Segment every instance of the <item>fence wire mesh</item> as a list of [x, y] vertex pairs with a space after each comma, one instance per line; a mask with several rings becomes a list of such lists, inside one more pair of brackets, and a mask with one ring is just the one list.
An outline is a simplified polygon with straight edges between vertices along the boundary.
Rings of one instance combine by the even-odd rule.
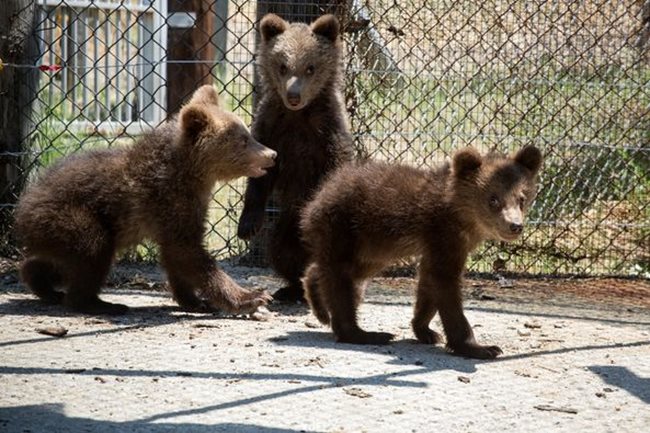
[[[324, 13], [336, 13], [342, 25], [345, 54], [346, 104], [358, 150], [372, 158], [427, 167], [440, 162], [464, 145], [507, 152], [531, 142], [542, 149], [546, 158], [539, 191], [524, 238], [515, 244], [489, 243], [472, 257], [469, 270], [545, 274], [569, 274], [650, 276], [650, 1], [597, 0], [591, 1], [342, 0], [336, 1], [223, 0], [161, 1], [14, 0], [8, 3], [0, 46], [3, 67], [0, 77], [5, 131], [1, 135], [3, 243], [6, 252], [11, 242], [11, 211], [24, 185], [37, 172], [59, 158], [79, 150], [132, 142], [138, 135], [164, 121], [195, 88], [206, 82], [214, 83], [229, 108], [251, 124], [256, 98], [255, 53], [258, 36], [256, 24], [265, 13], [274, 11], [290, 21], [309, 22]], [[244, 184], [242, 180], [218, 187], [210, 210], [206, 243], [219, 259], [245, 256], [249, 246], [235, 237]], [[130, 252], [130, 256], [153, 256], [146, 246]]]

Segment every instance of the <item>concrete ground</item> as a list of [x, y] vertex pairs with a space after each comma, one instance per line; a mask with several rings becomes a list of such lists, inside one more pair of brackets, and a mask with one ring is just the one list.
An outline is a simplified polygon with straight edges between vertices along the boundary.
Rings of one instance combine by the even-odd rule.
[[[363, 328], [396, 333], [396, 342], [385, 347], [336, 344], [327, 328], [320, 326], [303, 305], [272, 305], [264, 321], [243, 317], [185, 313], [178, 309], [163, 289], [161, 274], [155, 271], [122, 279], [118, 289], [107, 289], [103, 298], [132, 306], [130, 314], [116, 318], [81, 316], [41, 304], [18, 284], [13, 273], [5, 274], [0, 295], [0, 432], [152, 432], [489, 432], [494, 431], [533, 432], [643, 432], [650, 427], [650, 311], [646, 301], [650, 288], [648, 281], [627, 282], [632, 293], [643, 293], [637, 302], [614, 302], [549, 290], [549, 282], [468, 280], [466, 312], [480, 342], [500, 345], [505, 355], [494, 361], [480, 361], [451, 356], [441, 348], [417, 344], [408, 326], [412, 312], [411, 279], [379, 279], [372, 284], [360, 314]], [[263, 270], [232, 268], [228, 270], [244, 285], [275, 287], [280, 283]], [[62, 338], [43, 334], [38, 331], [58, 327], [68, 331]]]

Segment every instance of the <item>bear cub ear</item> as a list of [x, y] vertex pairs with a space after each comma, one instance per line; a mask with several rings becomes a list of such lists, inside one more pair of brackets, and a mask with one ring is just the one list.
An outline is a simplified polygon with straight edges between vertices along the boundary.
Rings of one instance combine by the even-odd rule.
[[211, 120], [209, 112], [198, 104], [190, 103], [182, 108], [180, 114], [180, 124], [183, 134], [191, 138], [196, 138], [209, 124]]
[[212, 85], [206, 84], [197, 89], [193, 94], [188, 104], [206, 104], [220, 106], [219, 96], [216, 90]]
[[267, 42], [276, 36], [284, 32], [288, 28], [289, 24], [279, 16], [271, 13], [265, 15], [262, 19], [260, 23], [260, 30], [263, 42]]
[[326, 38], [332, 42], [336, 42], [338, 36], [340, 31], [340, 27], [339, 23], [337, 19], [333, 14], [327, 14], [320, 17], [315, 21], [311, 25], [311, 30], [316, 34], [322, 36]]
[[454, 153], [452, 164], [452, 169], [455, 176], [460, 178], [468, 176], [476, 172], [481, 166], [483, 161], [479, 152], [475, 149], [471, 147], [467, 147]]
[[517, 163], [523, 166], [529, 170], [534, 175], [538, 172], [541, 167], [543, 157], [539, 149], [532, 145], [527, 145], [521, 149], [515, 154], [514, 159]]

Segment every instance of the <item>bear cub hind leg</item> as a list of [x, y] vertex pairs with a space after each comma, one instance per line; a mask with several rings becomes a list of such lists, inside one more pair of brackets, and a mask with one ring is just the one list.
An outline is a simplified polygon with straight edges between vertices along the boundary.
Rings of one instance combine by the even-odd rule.
[[30, 257], [25, 260], [20, 269], [20, 275], [23, 282], [43, 301], [47, 304], [53, 305], [62, 304], [64, 297], [64, 293], [60, 291], [55, 290], [56, 287], [62, 284], [62, 276], [57, 270], [52, 262], [36, 257]]
[[394, 334], [383, 332], [368, 332], [360, 328], [357, 321], [357, 312], [360, 301], [360, 293], [361, 289], [357, 282], [340, 270], [331, 269], [329, 275], [321, 275], [319, 288], [327, 304], [331, 317], [331, 326], [338, 342], [354, 344], [381, 345], [387, 344], [394, 338]]
[[107, 302], [102, 300], [98, 297], [102, 284], [104, 283], [109, 271], [112, 260], [113, 250], [107, 249], [92, 258], [85, 257], [69, 257], [64, 266], [66, 270], [66, 277], [68, 289], [64, 299], [64, 304], [75, 311], [88, 314], [109, 315], [119, 315], [127, 313], [129, 309], [126, 305]]

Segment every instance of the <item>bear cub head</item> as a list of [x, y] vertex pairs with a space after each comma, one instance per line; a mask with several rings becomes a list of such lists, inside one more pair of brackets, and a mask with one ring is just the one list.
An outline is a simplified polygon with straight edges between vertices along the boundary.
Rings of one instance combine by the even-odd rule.
[[323, 15], [310, 25], [299, 23], [289, 23], [275, 14], [266, 14], [260, 22], [261, 44], [259, 52], [259, 63], [264, 82], [278, 94], [287, 108], [294, 111], [303, 109], [326, 88], [330, 88], [338, 79], [340, 58], [339, 23], [334, 15]]
[[203, 174], [212, 180], [227, 181], [243, 176], [252, 177], [258, 177], [266, 174], [266, 170], [274, 165], [276, 152], [259, 143], [254, 139], [241, 119], [234, 114], [225, 110], [221, 106], [217, 92], [211, 85], [205, 85], [196, 90], [189, 102], [182, 108], [179, 115], [180, 137], [180, 145], [185, 147], [189, 152], [190, 157], [197, 174]]
[[509, 157], [493, 154], [483, 157], [474, 149], [469, 147], [455, 153], [451, 167], [453, 185], [451, 189], [453, 196], [452, 200], [461, 208], [464, 216], [471, 219], [480, 230], [483, 238], [495, 240], [513, 241], [522, 234], [525, 215], [536, 194], [536, 176], [542, 164], [542, 154], [535, 146], [525, 146], [513, 155]]

